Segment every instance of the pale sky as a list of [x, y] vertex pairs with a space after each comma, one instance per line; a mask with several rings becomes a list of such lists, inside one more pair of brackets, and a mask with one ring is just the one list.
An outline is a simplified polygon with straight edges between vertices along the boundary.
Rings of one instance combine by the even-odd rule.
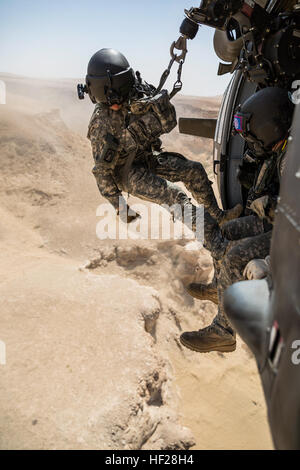
[[[10, 73], [39, 78], [77, 78], [84, 79], [89, 59], [98, 50], [104, 47], [111, 47], [121, 51], [127, 58], [134, 69], [140, 71], [144, 79], [157, 86], [160, 77], [170, 60], [169, 50], [171, 43], [179, 37], [179, 28], [184, 16], [184, 9], [199, 5], [200, 1], [184, 0], [113, 0], [0, 0], [0, 72]], [[188, 95], [210, 96], [222, 94], [231, 76], [217, 77], [217, 70], [219, 61], [213, 50], [213, 29], [204, 26], [199, 29], [197, 37], [188, 43], [189, 52], [185, 63], [182, 77], [184, 85], [182, 93]], [[170, 90], [176, 74], [173, 74], [167, 83]]]

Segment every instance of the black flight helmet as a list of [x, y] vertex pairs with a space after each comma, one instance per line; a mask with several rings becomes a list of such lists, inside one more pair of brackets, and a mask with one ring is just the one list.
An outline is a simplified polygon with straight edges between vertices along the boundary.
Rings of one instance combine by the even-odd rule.
[[274, 145], [287, 137], [292, 121], [294, 107], [289, 98], [288, 91], [277, 87], [267, 87], [255, 93], [242, 104], [237, 109], [234, 116], [234, 130], [242, 136], [258, 155], [265, 153], [271, 152]]
[[86, 87], [89, 94], [90, 98], [93, 103], [104, 103], [110, 106], [114, 104], [121, 104], [127, 100], [135, 83], [135, 76], [133, 71], [124, 55], [114, 49], [104, 48], [95, 53], [89, 61], [86, 79]]

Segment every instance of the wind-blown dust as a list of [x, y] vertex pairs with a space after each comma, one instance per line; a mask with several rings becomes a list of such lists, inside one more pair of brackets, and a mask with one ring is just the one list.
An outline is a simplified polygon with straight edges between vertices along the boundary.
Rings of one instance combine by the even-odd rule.
[[[96, 207], [104, 201], [99, 194], [91, 170], [93, 165], [89, 143], [85, 137], [92, 104], [76, 100], [75, 80], [41, 81], [1, 74], [7, 86], [7, 104], [0, 107], [1, 196], [0, 209], [0, 243], [1, 247], [0, 296], [1, 313], [0, 338], [6, 344], [6, 366], [0, 366], [1, 395], [0, 408], [0, 449], [189, 449], [260, 449], [272, 447], [266, 417], [266, 410], [254, 360], [239, 339], [236, 353], [226, 355], [214, 353], [201, 355], [182, 348], [178, 339], [181, 332], [188, 329], [198, 329], [208, 324], [214, 316], [216, 307], [210, 302], [194, 301], [184, 290], [183, 284], [197, 280], [208, 281], [212, 274], [210, 255], [194, 241], [101, 241], [96, 236]], [[202, 161], [211, 174], [211, 143], [203, 139], [179, 135], [177, 130], [163, 139], [165, 147]], [[215, 116], [220, 101], [179, 96], [176, 101], [179, 116]], [[139, 202], [131, 197], [129, 203]]]

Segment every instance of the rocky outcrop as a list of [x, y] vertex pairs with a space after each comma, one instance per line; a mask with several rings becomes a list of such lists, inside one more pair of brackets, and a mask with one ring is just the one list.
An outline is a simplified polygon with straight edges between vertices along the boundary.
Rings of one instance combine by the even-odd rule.
[[[263, 398], [255, 365], [242, 345], [231, 357], [214, 353], [203, 356], [183, 348], [179, 341], [180, 332], [207, 326], [217, 311], [212, 302], [198, 302], [186, 293], [184, 286], [191, 281], [209, 282], [212, 267], [210, 257], [200, 246], [187, 240], [167, 241], [99, 240], [96, 235], [97, 207], [103, 200], [100, 196], [91, 171], [93, 164], [90, 146], [85, 137], [92, 104], [74, 99], [75, 81], [42, 81], [17, 77], [4, 77], [7, 84], [7, 105], [0, 108], [1, 173], [0, 178], [0, 342], [6, 346], [6, 365], [0, 364], [1, 393], [0, 408], [0, 449], [188, 449], [195, 440], [197, 449], [234, 448], [270, 448]], [[206, 140], [178, 135], [176, 129], [164, 142], [165, 147], [202, 162], [211, 170], [211, 147]], [[178, 115], [194, 112], [199, 116], [207, 105], [192, 98], [178, 97]]]
[[7, 350], [7, 364], [1, 371], [2, 397], [0, 407], [1, 416], [7, 417], [0, 424], [0, 448], [37, 449], [71, 448], [124, 449], [188, 449], [193, 443], [192, 433], [178, 423], [178, 397], [172, 383], [170, 364], [156, 346], [155, 333], [156, 324], [162, 312], [158, 291], [117, 275], [101, 275], [78, 269], [73, 263], [51, 256], [44, 260], [29, 256], [18, 261], [26, 270], [25, 278], [21, 269], [14, 277], [2, 283], [0, 289], [2, 323], [1, 336], [5, 341]]

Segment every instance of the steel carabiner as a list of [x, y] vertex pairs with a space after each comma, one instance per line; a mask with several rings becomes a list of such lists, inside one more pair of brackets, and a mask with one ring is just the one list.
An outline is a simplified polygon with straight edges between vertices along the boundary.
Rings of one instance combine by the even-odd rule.
[[[179, 63], [182, 62], [180, 61], [184, 62], [188, 51], [187, 48], [187, 38], [184, 36], [180, 36], [178, 40], [173, 42], [170, 49], [170, 53], [173, 60]], [[175, 54], [175, 49], [182, 51], [180, 55]]]

